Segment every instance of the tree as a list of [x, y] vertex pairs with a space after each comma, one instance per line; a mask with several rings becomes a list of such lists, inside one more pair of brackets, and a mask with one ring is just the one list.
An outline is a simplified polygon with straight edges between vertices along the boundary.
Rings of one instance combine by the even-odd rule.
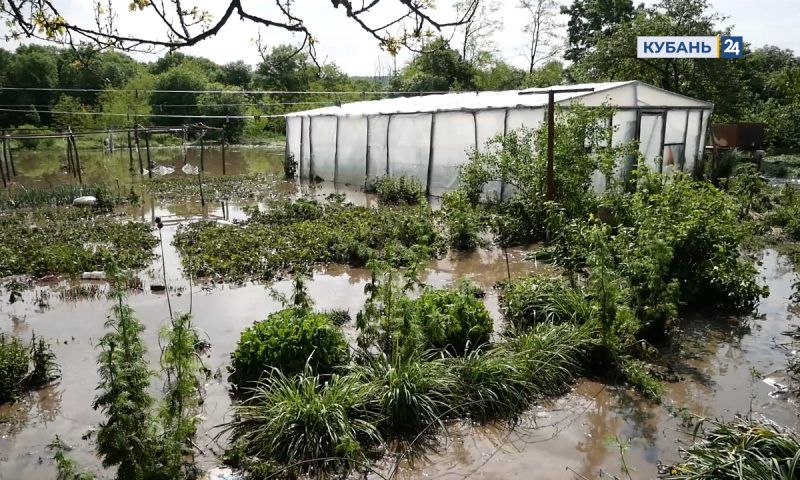
[[473, 62], [478, 54], [483, 51], [490, 52], [494, 50], [494, 45], [491, 38], [498, 29], [503, 25], [496, 17], [499, 6], [495, 0], [479, 0], [475, 2], [471, 0], [459, 0], [454, 6], [457, 12], [462, 13], [473, 7], [473, 3], [477, 3], [477, 7], [471, 20], [460, 26], [456, 31], [461, 40], [461, 57], [469, 62]]
[[[245, 108], [246, 96], [236, 93], [234, 89], [230, 89], [230, 93], [226, 92], [218, 93], [205, 93], [198, 96], [197, 100], [198, 112], [202, 115], [235, 117], [246, 114]], [[245, 119], [237, 118], [221, 118], [217, 119], [204, 119], [203, 123], [210, 126], [224, 128], [226, 135], [228, 141], [235, 142], [240, 139], [245, 126]], [[226, 86], [219, 84], [209, 84], [209, 90], [224, 90]]]
[[142, 72], [129, 80], [119, 89], [105, 91], [100, 93], [98, 100], [101, 111], [107, 114], [102, 117], [102, 122], [106, 127], [127, 126], [138, 124], [150, 125], [150, 119], [148, 115], [152, 113], [150, 90], [154, 88], [156, 77], [146, 72]]
[[[290, 45], [277, 45], [268, 53], [262, 52], [262, 62], [257, 66], [255, 74], [255, 82], [259, 87], [267, 90], [286, 91], [306, 91], [310, 82], [316, 75], [308, 55], [298, 51], [297, 47]], [[290, 96], [286, 98], [294, 98]]]
[[91, 115], [85, 115], [87, 108], [78, 97], [66, 94], [62, 94], [53, 108], [53, 112], [65, 112], [63, 113], [53, 113], [53, 126], [59, 129], [65, 130], [70, 127], [75, 131], [85, 130], [90, 128], [95, 124]]
[[[51, 89], [58, 87], [58, 72], [55, 49], [37, 46], [26, 46], [18, 48], [8, 68], [7, 76], [10, 86], [21, 87]], [[43, 123], [47, 125], [51, 124], [51, 115], [46, 112], [55, 101], [57, 92], [44, 90], [23, 90], [21, 91], [9, 91], [3, 95], [4, 103], [19, 105], [34, 105]], [[11, 124], [24, 123], [23, 118], [26, 113], [14, 113], [8, 116]]]
[[448, 41], [442, 38], [438, 38], [433, 41], [405, 67], [402, 70], [398, 77], [392, 80], [392, 88], [404, 91], [446, 91], [451, 90], [473, 89], [475, 85], [475, 68], [468, 62], [464, 60], [458, 52], [450, 47]]
[[551, 60], [535, 70], [525, 78], [524, 85], [525, 88], [540, 88], [563, 84], [565, 80], [563, 63], [555, 60]]
[[579, 81], [616, 81], [636, 79], [678, 93], [713, 102], [715, 106], [715, 115], [718, 120], [736, 119], [741, 116], [746, 98], [745, 85], [741, 80], [741, 68], [736, 61], [709, 59], [637, 59], [636, 37], [640, 35], [669, 36], [711, 36], [728, 34], [716, 27], [722, 17], [711, 11], [707, 0], [662, 0], [651, 8], [638, 8], [631, 20], [621, 23], [615, 27], [614, 36], [599, 35], [595, 37], [595, 45], [576, 62], [571, 69], [572, 76]]
[[248, 89], [253, 78], [253, 74], [251, 66], [241, 60], [239, 61], [229, 63], [222, 66], [216, 80], [221, 83], [228, 85], [236, 86], [244, 89]]
[[[129, 56], [114, 51], [98, 52], [85, 45], [83, 45], [76, 49], [65, 49], [58, 52], [59, 86], [63, 88], [77, 89], [100, 90], [107, 88], [119, 88], [130, 78], [142, 70], [142, 66]], [[90, 104], [96, 103], [98, 92], [94, 91], [74, 92], [83, 103]]]
[[161, 90], [152, 93], [150, 101], [153, 114], [176, 115], [176, 117], [153, 117], [153, 123], [163, 125], [172, 125], [195, 122], [198, 111], [198, 94], [192, 92], [206, 89], [208, 80], [202, 73], [187, 65], [179, 65], [158, 76], [155, 83], [155, 90]]
[[[88, 19], [65, 16], [50, 0], [3, 0], [0, 4], [0, 19], [6, 22], [10, 38], [26, 37], [71, 44], [88, 41], [99, 49], [144, 50], [151, 51], [155, 48], [175, 49], [194, 45], [220, 32], [233, 17], [264, 26], [274, 31], [283, 31], [303, 37], [302, 44], [314, 56], [314, 39], [311, 31], [294, 12], [293, 2], [277, 0], [269, 16], [261, 16], [245, 8], [243, 0], [230, 0], [226, 2], [214, 2], [218, 8], [216, 17], [191, 0], [166, 0], [162, 1], [134, 0], [125, 3], [129, 11], [123, 15], [149, 14], [154, 24], [162, 29], [162, 35], [147, 36], [123, 27], [124, 19], [120, 22], [121, 13], [115, 10], [112, 2], [95, 2], [95, 15]], [[435, 19], [433, 2], [425, 0], [407, 0], [358, 2], [351, 0], [330, 0], [330, 5], [379, 42], [381, 46], [394, 55], [403, 47], [416, 48], [429, 32], [456, 27], [471, 20], [479, 0], [471, 0], [467, 8], [450, 20]]]
[[570, 7], [561, 7], [561, 13], [570, 17], [567, 24], [568, 46], [564, 56], [566, 60], [576, 62], [601, 39], [610, 37], [618, 25], [629, 21], [634, 17], [634, 6], [632, 0], [574, 0]]
[[526, 74], [523, 70], [517, 68], [487, 52], [481, 52], [476, 58], [474, 63], [477, 69], [475, 80], [476, 87], [480, 90], [498, 90], [517, 89], [522, 87], [524, 83]]
[[528, 73], [532, 74], [537, 64], [542, 61], [548, 60], [557, 55], [560, 50], [558, 43], [558, 37], [556, 32], [559, 26], [555, 20], [557, 13], [557, 4], [555, 0], [520, 0], [519, 8], [523, 9], [527, 12], [528, 20], [523, 30], [528, 36], [528, 42], [525, 49], [528, 62]]

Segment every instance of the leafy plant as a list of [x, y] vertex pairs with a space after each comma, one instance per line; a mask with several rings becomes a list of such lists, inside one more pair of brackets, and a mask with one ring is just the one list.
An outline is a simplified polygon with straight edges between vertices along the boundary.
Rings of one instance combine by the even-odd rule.
[[475, 348], [489, 341], [493, 328], [493, 322], [482, 301], [475, 296], [468, 281], [464, 281], [458, 288], [442, 289], [443, 290], [427, 289], [417, 298], [404, 307], [404, 314], [410, 316], [411, 321], [419, 326], [429, 348], [447, 349], [457, 353], [464, 352], [469, 348]]
[[243, 331], [235, 351], [232, 353], [231, 380], [234, 385], [241, 388], [261, 379], [264, 374], [277, 370], [290, 377], [295, 374], [303, 371], [307, 363], [316, 374], [330, 374], [336, 367], [346, 363], [348, 351], [347, 344], [339, 328], [331, 324], [328, 316], [323, 313], [315, 313], [302, 308], [291, 307], [269, 315], [266, 320], [257, 322]]
[[4, 403], [15, 400], [25, 389], [25, 383], [29, 367], [29, 352], [21, 341], [15, 337], [12, 337], [5, 334], [0, 334], [0, 403]]
[[56, 480], [94, 480], [97, 478], [93, 475], [85, 472], [79, 472], [77, 463], [65, 455], [65, 444], [57, 434], [55, 439], [47, 446], [48, 450], [55, 451], [54, 458], [56, 463], [57, 473]]
[[466, 192], [461, 189], [445, 193], [443, 203], [443, 217], [448, 233], [448, 240], [451, 247], [457, 250], [467, 251], [474, 250], [480, 243], [480, 234], [484, 227], [480, 217], [480, 210], [471, 202]]
[[563, 323], [567, 322], [583, 323], [593, 318], [592, 306], [582, 291], [571, 287], [562, 279], [540, 275], [533, 275], [507, 282], [502, 285], [502, 293], [500, 299], [501, 310], [505, 318], [519, 331], [523, 331], [527, 328], [545, 322]]
[[800, 191], [790, 185], [786, 185], [780, 191], [775, 200], [775, 204], [774, 208], [768, 215], [768, 222], [773, 225], [781, 227], [787, 236], [796, 241], [800, 240]]

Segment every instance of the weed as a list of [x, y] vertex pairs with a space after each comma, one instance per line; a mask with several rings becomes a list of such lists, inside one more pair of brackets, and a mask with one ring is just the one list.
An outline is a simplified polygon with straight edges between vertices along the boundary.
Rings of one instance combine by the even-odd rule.
[[15, 400], [25, 389], [25, 381], [28, 373], [29, 365], [29, 353], [22, 342], [17, 338], [8, 336], [4, 334], [0, 334], [0, 403], [4, 403]]
[[56, 463], [57, 473], [56, 480], [96, 480], [95, 476], [91, 474], [79, 471], [77, 463], [65, 455], [65, 444], [57, 434], [55, 439], [47, 446], [48, 450], [55, 451], [54, 458]]
[[562, 279], [538, 275], [534, 275], [507, 282], [502, 285], [501, 304], [501, 311], [514, 328], [521, 331], [531, 326], [548, 321], [556, 323], [574, 322], [583, 323], [591, 319], [593, 315], [592, 307], [582, 290], [572, 288]]
[[480, 216], [480, 211], [469, 199], [467, 193], [462, 190], [455, 190], [445, 194], [442, 209], [444, 221], [448, 232], [448, 240], [451, 247], [457, 250], [467, 251], [474, 250], [480, 243], [479, 235], [484, 228]]

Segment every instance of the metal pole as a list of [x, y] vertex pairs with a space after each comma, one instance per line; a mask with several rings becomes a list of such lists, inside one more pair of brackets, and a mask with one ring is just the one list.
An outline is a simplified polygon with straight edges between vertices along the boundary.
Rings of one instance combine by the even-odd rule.
[[555, 130], [554, 99], [555, 91], [551, 89], [548, 93], [548, 120], [547, 155], [546, 184], [546, 199], [552, 201], [555, 197], [554, 163], [554, 144]]
[[369, 169], [370, 157], [370, 118], [371, 117], [367, 116], [366, 121], [367, 121], [366, 130], [366, 149], [365, 160], [366, 158], [365, 165], [365, 188], [369, 181], [370, 167]]
[[435, 127], [435, 120], [436, 114], [432, 112], [431, 117], [430, 131], [429, 142], [429, 155], [427, 172], [426, 187], [426, 196], [431, 196], [431, 184], [433, 172], [434, 139]]
[[336, 115], [336, 129], [335, 140], [334, 163], [334, 187], [338, 183], [339, 169], [339, 133], [340, 117]]
[[[509, 109], [506, 109], [504, 113], [503, 133], [504, 140], [508, 132], [508, 127]], [[502, 203], [505, 193], [506, 185], [505, 181], [501, 179], [500, 192], [500, 200]]]

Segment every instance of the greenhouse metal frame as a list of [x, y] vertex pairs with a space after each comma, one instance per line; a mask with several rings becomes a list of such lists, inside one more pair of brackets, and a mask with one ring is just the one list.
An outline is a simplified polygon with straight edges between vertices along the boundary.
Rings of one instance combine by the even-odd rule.
[[[555, 90], [554, 105], [580, 104], [591, 108], [607, 104], [617, 109], [610, 121], [614, 127], [612, 142], [618, 144], [637, 139], [646, 166], [657, 172], [692, 171], [702, 155], [713, 104], [678, 94], [636, 81], [627, 81], [508, 91], [437, 94], [357, 102], [288, 114], [286, 118], [286, 155], [297, 162], [301, 180], [318, 179], [353, 185], [363, 185], [376, 177], [408, 175], [420, 180], [430, 195], [438, 196], [457, 187], [459, 166], [468, 161], [468, 151], [483, 151], [489, 139], [521, 127], [537, 129], [546, 118], [549, 90]], [[621, 159], [614, 175], [625, 175], [632, 166], [632, 159]], [[598, 192], [604, 190], [607, 179], [595, 171], [594, 187]], [[587, 92], [558, 92], [578, 88], [591, 90]], [[503, 192], [503, 185], [493, 185], [491, 189]]]

